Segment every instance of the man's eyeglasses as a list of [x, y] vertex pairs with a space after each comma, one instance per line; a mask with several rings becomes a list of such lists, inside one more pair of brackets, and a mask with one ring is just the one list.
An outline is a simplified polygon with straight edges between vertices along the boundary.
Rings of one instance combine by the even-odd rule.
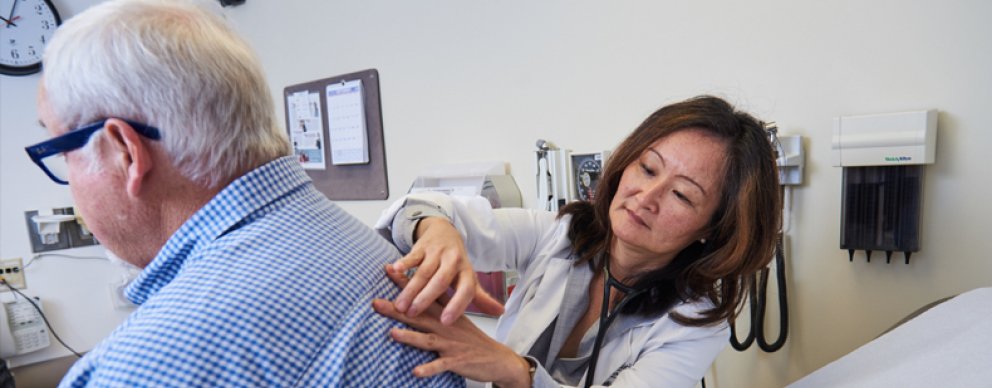
[[[63, 153], [75, 150], [84, 146], [93, 134], [104, 127], [106, 119], [74, 129], [61, 135], [40, 143], [24, 148], [32, 160], [36, 164], [55, 182], [64, 185], [68, 185], [68, 170]], [[141, 135], [152, 140], [157, 140], [161, 138], [160, 132], [157, 128], [128, 120], [124, 120]]]

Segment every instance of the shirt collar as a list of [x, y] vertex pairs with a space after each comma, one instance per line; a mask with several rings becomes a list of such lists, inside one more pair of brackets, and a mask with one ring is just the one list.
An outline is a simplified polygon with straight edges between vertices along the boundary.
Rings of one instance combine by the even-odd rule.
[[240, 227], [239, 223], [257, 210], [305, 184], [312, 182], [295, 157], [282, 157], [255, 169], [233, 181], [192, 216], [173, 234], [156, 256], [132, 283], [126, 288], [125, 293], [130, 300], [136, 304], [141, 304], [174, 279], [190, 256], [204, 246], [230, 231]]

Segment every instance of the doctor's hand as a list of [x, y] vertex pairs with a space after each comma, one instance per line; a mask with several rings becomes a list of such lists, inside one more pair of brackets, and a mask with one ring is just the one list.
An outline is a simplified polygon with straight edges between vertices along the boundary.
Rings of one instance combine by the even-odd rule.
[[[413, 374], [417, 377], [428, 377], [448, 371], [476, 381], [491, 382], [500, 387], [530, 387], [531, 381], [528, 362], [511, 349], [489, 337], [463, 315], [458, 316], [452, 324], [446, 325], [439, 320], [442, 310], [442, 303], [431, 303], [423, 313], [415, 317], [410, 317], [397, 310], [393, 303], [382, 299], [374, 299], [373, 309], [379, 314], [407, 324], [418, 331], [395, 328], [388, 333], [392, 339], [403, 344], [424, 350], [436, 352], [439, 356], [436, 360], [414, 367]], [[403, 274], [392, 272], [388, 275], [396, 283], [402, 286], [408, 281]]]
[[418, 223], [415, 233], [416, 241], [408, 254], [393, 264], [390, 269], [396, 273], [402, 274], [411, 268], [416, 268], [416, 272], [408, 282], [394, 302], [396, 310], [410, 317], [416, 317], [445, 294], [450, 286], [456, 290], [440, 314], [440, 322], [445, 325], [450, 325], [463, 314], [468, 305], [473, 302], [481, 312], [492, 315], [501, 315], [504, 307], [495, 299], [483, 290], [469, 261], [465, 245], [460, 234], [448, 220], [438, 217], [426, 217]]

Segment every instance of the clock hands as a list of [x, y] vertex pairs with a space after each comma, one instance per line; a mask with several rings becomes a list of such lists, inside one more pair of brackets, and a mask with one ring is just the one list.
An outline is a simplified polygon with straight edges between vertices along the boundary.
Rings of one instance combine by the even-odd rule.
[[0, 16], [0, 20], [1, 20], [6, 23], [7, 27], [12, 26], [16, 27], [18, 26], [14, 23], [13, 22], [21, 17], [19, 16], [14, 17], [9, 20]]
[[61, 24], [61, 20], [56, 9], [50, 0], [41, 1], [37, 0], [0, 0], [0, 47], [0, 74], [17, 76], [32, 74], [40, 71], [42, 59], [42, 48], [47, 44], [55, 30]]
[[14, 13], [16, 9], [17, 1], [18, 0], [13, 0], [12, 6], [8, 16], [4, 21], [7, 23], [6, 27], [8, 28], [12, 25], [16, 26], [17, 25], [12, 22], [17, 19], [14, 17]]

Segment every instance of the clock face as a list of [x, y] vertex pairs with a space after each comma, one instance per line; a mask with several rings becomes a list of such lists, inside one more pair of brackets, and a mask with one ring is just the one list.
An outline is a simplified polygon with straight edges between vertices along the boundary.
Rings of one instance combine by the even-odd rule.
[[40, 70], [44, 47], [50, 40], [61, 20], [50, 0], [0, 0], [0, 58], [0, 73], [12, 75], [25, 75], [34, 73]]

